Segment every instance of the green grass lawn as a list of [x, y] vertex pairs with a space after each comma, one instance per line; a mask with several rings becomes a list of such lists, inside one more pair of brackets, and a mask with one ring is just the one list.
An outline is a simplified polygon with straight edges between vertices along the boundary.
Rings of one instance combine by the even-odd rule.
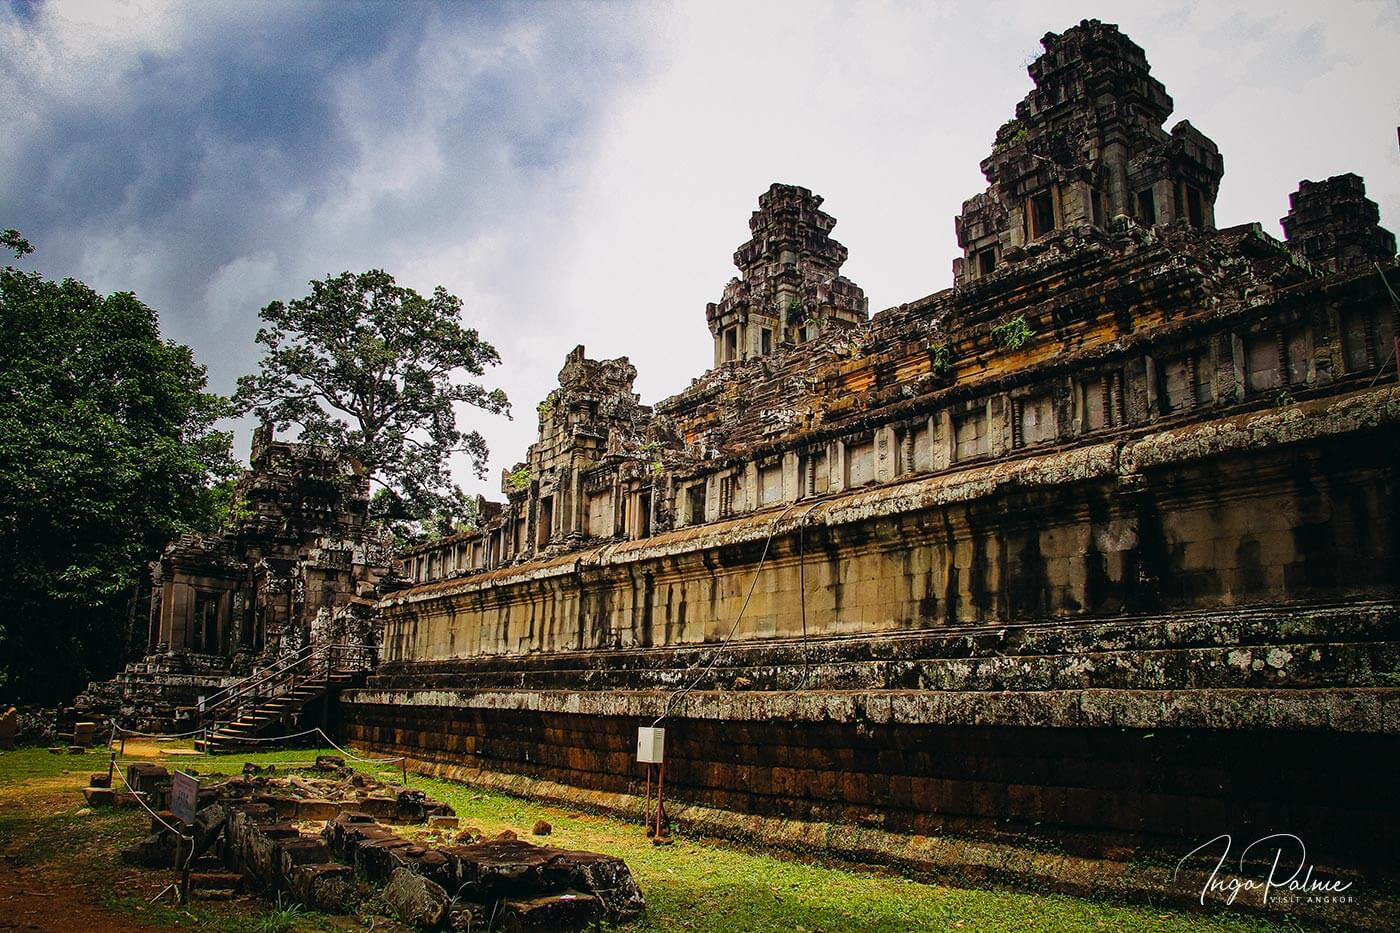
[[[1294, 929], [1241, 913], [1204, 915], [1146, 906], [1121, 905], [1053, 894], [952, 888], [910, 880], [889, 872], [838, 867], [788, 855], [751, 851], [736, 845], [678, 836], [672, 846], [654, 847], [640, 826], [607, 817], [536, 804], [456, 783], [410, 775], [411, 784], [452, 805], [463, 823], [491, 834], [510, 828], [523, 838], [567, 848], [591, 849], [623, 857], [635, 875], [648, 904], [645, 919], [629, 928], [635, 931], [704, 931], [723, 933], [987, 930], [1238, 931]], [[39, 750], [0, 753], [0, 801], [8, 802], [18, 785], [36, 783], [48, 786], [71, 777], [55, 813], [0, 810], [0, 840], [17, 832], [60, 840], [80, 839], [105, 850], [114, 862], [116, 845], [140, 835], [146, 821], [131, 811], [74, 816], [84, 803], [77, 792], [87, 773], [104, 767], [104, 755], [58, 756]], [[188, 909], [146, 906], [143, 898], [108, 893], [102, 893], [104, 902], [155, 926], [216, 930], [359, 929], [396, 929], [383, 918], [327, 918], [255, 903], [200, 903]], [[230, 774], [241, 772], [243, 763], [309, 763], [317, 751], [296, 750], [247, 755], [159, 759], [167, 766]], [[59, 856], [63, 844], [36, 848], [34, 863]], [[553, 833], [543, 840], [529, 834], [539, 818], [552, 823]], [[383, 770], [383, 779], [397, 781], [397, 771]]]

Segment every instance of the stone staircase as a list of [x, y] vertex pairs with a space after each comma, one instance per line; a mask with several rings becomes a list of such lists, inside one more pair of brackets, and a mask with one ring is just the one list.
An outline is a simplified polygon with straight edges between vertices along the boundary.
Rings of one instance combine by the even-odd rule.
[[308, 647], [268, 669], [258, 672], [226, 689], [206, 702], [201, 721], [206, 730], [203, 738], [195, 742], [196, 749], [213, 753], [233, 751], [260, 745], [281, 736], [291, 736], [324, 723], [340, 690], [363, 683], [364, 676], [373, 666], [372, 650], [359, 646], [333, 646]]

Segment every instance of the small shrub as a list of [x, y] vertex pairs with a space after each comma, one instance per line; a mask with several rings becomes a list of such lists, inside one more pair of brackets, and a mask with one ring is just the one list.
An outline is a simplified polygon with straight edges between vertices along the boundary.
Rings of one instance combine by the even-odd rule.
[[509, 491], [518, 491], [527, 488], [532, 478], [528, 465], [523, 465], [507, 475], [506, 484]]
[[992, 327], [991, 334], [994, 341], [1001, 349], [1010, 351], [1018, 349], [1024, 346], [1035, 336], [1035, 332], [1028, 324], [1024, 315], [1018, 315]]
[[550, 393], [537, 407], [537, 412], [542, 420], [547, 420], [552, 417], [556, 409], [557, 399], [555, 393]]
[[953, 366], [950, 347], [945, 343], [931, 343], [928, 349], [930, 360], [930, 373], [940, 376], [946, 375], [952, 370]]

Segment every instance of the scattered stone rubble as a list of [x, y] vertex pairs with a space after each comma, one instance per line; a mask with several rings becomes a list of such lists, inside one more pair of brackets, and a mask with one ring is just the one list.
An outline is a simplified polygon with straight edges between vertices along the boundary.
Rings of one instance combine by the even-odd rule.
[[[628, 922], [642, 915], [644, 900], [624, 861], [613, 856], [532, 845], [508, 831], [489, 841], [475, 828], [460, 830], [452, 808], [416, 789], [389, 785], [345, 767], [342, 758], [319, 756], [311, 773], [279, 773], [275, 766], [246, 765], [241, 776], [210, 776], [210, 786], [201, 787], [195, 823], [188, 829], [194, 840], [191, 886], [216, 897], [241, 891], [284, 895], [307, 908], [329, 913], [349, 912], [381, 884], [379, 899], [403, 922], [429, 929], [461, 929], [554, 930], [580, 929], [599, 921]], [[135, 805], [138, 793], [157, 814], [146, 837], [122, 850], [123, 860], [142, 867], [171, 869], [180, 861], [180, 839], [170, 827], [176, 820], [168, 811], [172, 775], [161, 765], [138, 762], [126, 767], [124, 791], [115, 791], [106, 773], [94, 774], [84, 796], [90, 805]], [[406, 838], [395, 826], [426, 826], [425, 840]], [[536, 834], [549, 831], [542, 820]]]

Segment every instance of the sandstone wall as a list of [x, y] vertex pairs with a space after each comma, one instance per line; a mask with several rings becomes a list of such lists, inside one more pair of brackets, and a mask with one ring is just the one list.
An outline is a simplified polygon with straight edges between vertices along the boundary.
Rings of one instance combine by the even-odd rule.
[[659, 646], [722, 641], [733, 627], [735, 640], [892, 632], [946, 625], [982, 624], [1394, 594], [1400, 529], [1394, 488], [1400, 390], [1387, 388], [1260, 411], [1103, 444], [1070, 448], [769, 510], [738, 519], [585, 550], [567, 556], [407, 590], [385, 600], [384, 659], [404, 662], [614, 647]]
[[[365, 689], [347, 693], [340, 713], [349, 739], [490, 784], [581, 789], [568, 799], [617, 808], [642, 792], [644, 771], [634, 762], [635, 728], [666, 716], [669, 794], [680, 804], [736, 813], [739, 836], [779, 818], [843, 833], [876, 830], [910, 838], [974, 839], [1098, 859], [1176, 859], [1215, 834], [1297, 833], [1322, 863], [1359, 870], [1369, 879], [1400, 877], [1400, 805], [1386, 778], [1400, 762], [1400, 602], [1397, 586], [1400, 522], [1394, 493], [1400, 389], [1391, 387], [1326, 398], [859, 491], [464, 579], [417, 586], [386, 600], [386, 660]], [[758, 570], [755, 592], [730, 644], [724, 642]]]

